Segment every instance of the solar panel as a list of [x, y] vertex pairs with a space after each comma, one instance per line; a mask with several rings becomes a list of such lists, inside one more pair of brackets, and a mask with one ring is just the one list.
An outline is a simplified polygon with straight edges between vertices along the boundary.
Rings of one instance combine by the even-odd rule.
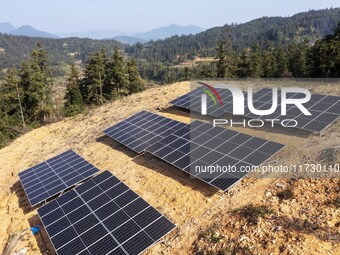
[[[268, 119], [293, 119], [297, 121], [297, 125], [296, 128], [312, 132], [319, 133], [338, 119], [340, 115], [340, 97], [326, 95], [312, 94], [310, 101], [303, 105], [309, 110], [312, 115], [310, 116], [305, 116], [295, 105], [287, 105], [287, 116], [282, 116], [280, 111], [281, 107], [280, 100], [276, 111], [270, 115], [260, 116], [252, 114], [249, 110], [247, 104], [245, 107], [245, 116], [252, 118], [265, 120]], [[233, 114], [233, 104], [232, 95], [229, 90], [217, 88], [216, 90], [220, 95], [223, 102], [223, 106], [215, 105], [213, 100], [209, 97], [207, 99], [207, 115], [215, 117], [220, 117], [227, 113]], [[170, 102], [170, 103], [176, 106], [197, 112], [201, 112], [201, 98], [202, 90], [198, 88]], [[253, 104], [256, 109], [270, 109], [272, 104], [272, 90], [268, 88], [265, 88], [253, 94]], [[292, 93], [288, 98], [297, 98], [301, 95], [297, 93]], [[285, 123], [288, 125], [294, 125], [293, 120], [289, 123]], [[277, 95], [280, 96], [280, 90]]]
[[[201, 96], [203, 92], [202, 92], [201, 88], [196, 88], [188, 93], [170, 102], [170, 104], [171, 104], [178, 107], [190, 110], [196, 112], [201, 112]], [[225, 113], [225, 108], [223, 105], [222, 107], [214, 102], [211, 97], [207, 97], [207, 115], [215, 117], [220, 117], [224, 115]], [[222, 102], [226, 102], [230, 101], [232, 95], [229, 90], [225, 89], [216, 88], [217, 93], [220, 95]]]
[[[219, 127], [214, 127], [210, 124], [199, 121], [195, 121], [190, 124], [157, 143], [147, 148], [146, 151], [188, 173], [192, 176], [201, 180], [217, 188], [225, 191], [248, 174], [252, 166], [258, 166], [262, 164], [282, 149], [284, 145], [267, 140], [255, 137]], [[204, 172], [210, 169], [221, 170], [214, 172]], [[230, 166], [229, 171], [226, 169]]]
[[175, 225], [140, 197], [127, 186], [109, 172], [105, 171], [88, 181], [38, 209], [38, 213], [57, 254], [59, 255], [86, 254], [121, 254], [130, 255], [139, 254], [154, 244], [161, 238], [174, 229]]
[[[251, 118], [266, 119], [292, 119], [296, 120], [297, 124], [296, 128], [312, 132], [319, 133], [338, 119], [340, 115], [340, 97], [336, 96], [331, 96], [316, 94], [312, 94], [310, 101], [304, 104], [304, 105], [309, 111], [312, 115], [310, 116], [305, 115], [294, 105], [287, 106], [287, 115], [285, 116], [280, 115], [280, 110], [276, 111], [269, 116], [261, 116], [253, 115], [246, 109], [246, 116]], [[253, 103], [256, 104], [258, 109], [270, 109], [272, 102], [272, 89], [264, 88], [257, 92], [254, 97], [257, 100]], [[288, 98], [299, 98], [301, 95], [298, 93], [291, 93]], [[278, 109], [280, 109], [281, 105], [279, 102]], [[280, 90], [277, 95], [280, 96]]]
[[72, 150], [69, 150], [33, 167], [19, 173], [19, 178], [31, 205], [33, 206], [42, 202], [48, 199], [74, 185], [92, 176], [99, 171], [99, 170]]
[[146, 148], [173, 133], [178, 129], [186, 125], [185, 124], [147, 111], [142, 111], [115, 125], [105, 130], [104, 129], [104, 133], [111, 138], [133, 150], [138, 153], [142, 153]]

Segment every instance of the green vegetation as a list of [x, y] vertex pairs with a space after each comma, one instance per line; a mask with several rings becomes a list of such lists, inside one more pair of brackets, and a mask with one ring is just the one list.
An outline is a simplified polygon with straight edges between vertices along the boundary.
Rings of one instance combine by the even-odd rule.
[[0, 101], [0, 146], [4, 146], [7, 140], [14, 138], [25, 130], [27, 126], [32, 127], [38, 126], [45, 122], [46, 122], [52, 111], [52, 104], [51, 89], [52, 85], [49, 66], [47, 60], [47, 54], [39, 43], [37, 48], [31, 52], [29, 61], [24, 62], [19, 72], [15, 69], [9, 69], [6, 73], [4, 83], [1, 84], [0, 89], [1, 100]]
[[0, 48], [4, 50], [4, 52], [0, 52], [0, 70], [6, 68], [12, 67], [19, 68], [22, 61], [27, 60], [31, 53], [36, 47], [37, 43], [41, 43], [44, 47], [49, 56], [50, 63], [53, 68], [53, 75], [55, 76], [63, 74], [58, 67], [62, 61], [71, 64], [74, 60], [85, 62], [88, 55], [93, 52], [98, 51], [103, 47], [106, 47], [108, 53], [116, 47], [124, 48], [122, 44], [114, 40], [95, 40], [83, 38], [66, 38], [62, 39], [38, 38], [23, 36], [16, 36], [0, 33]]
[[80, 83], [79, 73], [74, 64], [71, 67], [69, 78], [68, 77], [65, 97], [65, 101], [64, 108], [66, 117], [67, 116], [72, 116], [82, 112], [84, 105], [83, 101], [83, 97], [81, 93], [79, 85]]
[[[232, 24], [213, 28], [196, 35], [176, 36], [163, 40], [154, 41], [144, 44], [137, 44], [125, 47], [125, 51], [136, 58], [143, 78], [163, 83], [178, 81], [190, 78], [206, 78], [283, 77], [339, 77], [339, 61], [336, 56], [332, 61], [329, 56], [334, 52], [338, 56], [339, 43], [338, 32], [333, 36], [329, 36], [322, 40], [327, 35], [333, 32], [340, 20], [340, 8], [303, 12], [287, 18], [277, 17], [266, 17], [258, 19], [239, 25]], [[192, 67], [177, 67], [178, 64], [195, 59], [197, 57], [214, 57], [215, 61], [211, 63], [201, 63]]]
[[272, 213], [272, 210], [265, 206], [255, 206], [251, 204], [244, 207], [235, 211], [237, 213], [242, 217], [246, 219], [250, 224], [257, 225], [259, 218], [263, 218], [264, 216], [269, 215]]
[[324, 162], [328, 163], [332, 163], [337, 162], [338, 157], [337, 152], [338, 151], [334, 148], [329, 148], [322, 151], [321, 152], [319, 156], [319, 159]]
[[130, 59], [125, 61], [118, 48], [115, 48], [113, 55], [109, 59], [103, 49], [90, 55], [85, 67], [85, 74], [83, 79], [79, 83], [80, 88], [84, 101], [88, 105], [94, 104], [98, 105], [102, 104], [107, 100], [111, 100], [121, 96], [125, 96], [134, 93], [142, 91], [145, 89], [143, 80], [142, 80], [136, 67], [134, 59]]
[[[30, 57], [27, 61], [23, 62], [19, 70], [13, 69], [7, 70], [3, 81], [0, 85], [0, 147], [5, 146], [8, 142], [27, 130], [33, 128], [43, 125], [49, 122], [53, 116], [59, 117], [54, 105], [52, 93], [52, 85], [51, 66], [45, 49], [39, 43], [36, 48], [31, 52]], [[100, 51], [92, 53], [88, 58], [85, 68], [84, 77], [80, 78], [79, 72], [75, 65], [71, 65], [70, 73], [67, 80], [64, 107], [64, 116], [73, 116], [83, 111], [86, 106], [103, 104], [106, 100], [112, 100], [118, 97], [134, 93], [139, 92], [145, 89], [144, 82], [141, 78], [135, 64], [135, 59], [124, 60], [118, 48], [115, 48], [113, 55], [109, 60], [104, 49]]]
[[215, 50], [214, 61], [199, 63], [190, 67], [171, 66], [161, 63], [147, 63], [143, 60], [139, 60], [139, 65], [143, 78], [168, 83], [183, 80], [205, 78], [266, 78], [297, 77], [336, 78], [340, 77], [340, 22], [333, 34], [329, 35], [312, 45], [306, 40], [299, 42], [296, 41], [286, 46], [275, 46], [272, 42], [264, 49], [260, 46], [259, 42], [255, 42], [251, 47], [244, 48], [241, 53], [237, 53], [232, 46], [230, 40], [219, 40]]

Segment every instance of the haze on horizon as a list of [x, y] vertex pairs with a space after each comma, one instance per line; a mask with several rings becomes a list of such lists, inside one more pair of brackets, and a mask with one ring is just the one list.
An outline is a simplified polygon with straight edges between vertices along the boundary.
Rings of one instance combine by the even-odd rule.
[[187, 25], [191, 24], [206, 28], [234, 23], [242, 23], [265, 16], [291, 16], [299, 12], [307, 11], [311, 9], [319, 9], [340, 7], [339, 0], [305, 0], [297, 1], [289, 0], [277, 2], [278, 1], [262, 0], [254, 1], [240, 0], [236, 1], [228, 0], [174, 0], [165, 2], [148, 0], [141, 1], [133, 0], [123, 2], [115, 0], [99, 0], [95, 1], [87, 0], [76, 0], [68, 1], [64, 0], [49, 2], [41, 0], [12, 0], [2, 4], [0, 11], [1, 22], [8, 22], [17, 27], [28, 24], [40, 30], [47, 31], [53, 33], [67, 33], [102, 29], [105, 30], [115, 30], [129, 32], [141, 32], [170, 24]]

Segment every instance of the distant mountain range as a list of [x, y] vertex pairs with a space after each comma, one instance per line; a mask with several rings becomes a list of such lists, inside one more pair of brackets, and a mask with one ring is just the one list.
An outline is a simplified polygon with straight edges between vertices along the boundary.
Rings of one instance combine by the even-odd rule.
[[114, 39], [127, 44], [134, 44], [138, 42], [143, 43], [152, 40], [161, 40], [176, 35], [183, 35], [196, 34], [201, 32], [206, 29], [196, 26], [192, 25], [184, 26], [172, 24], [167, 26], [156, 28], [146, 32], [128, 32], [113, 30], [92, 30], [80, 32], [69, 33], [65, 33], [57, 34], [61, 37], [75, 37], [97, 39]]
[[59, 38], [59, 37], [53, 34], [46, 32], [38, 30], [29, 25], [22, 26], [18, 28], [15, 28], [14, 26], [7, 22], [3, 23], [0, 23], [0, 33], [4, 33], [12, 35], [17, 35], [34, 37], [51, 38]]
[[132, 45], [138, 43], [144, 43], [148, 41], [140, 38], [129, 36], [115, 36], [113, 39], [124, 44], [128, 44]]
[[140, 38], [146, 40], [146, 41], [153, 40], [163, 39], [168, 38], [175, 35], [183, 35], [196, 34], [201, 32], [205, 30], [206, 29], [193, 25], [183, 26], [172, 24], [167, 26], [153, 29], [147, 32], [134, 35], [134, 37]]
[[34, 37], [53, 38], [63, 38], [74, 37], [96, 39], [114, 39], [123, 43], [128, 44], [134, 44], [138, 42], [143, 43], [152, 40], [159, 40], [167, 38], [176, 35], [183, 35], [196, 34], [205, 30], [205, 29], [193, 25], [183, 26], [172, 24], [168, 26], [153, 29], [149, 31], [141, 33], [135, 32], [127, 32], [115, 30], [92, 30], [80, 32], [54, 34], [42, 31], [27, 25], [16, 28], [8, 22], [3, 22], [5, 23], [0, 23], [0, 33], [4, 33], [12, 35], [18, 35]]

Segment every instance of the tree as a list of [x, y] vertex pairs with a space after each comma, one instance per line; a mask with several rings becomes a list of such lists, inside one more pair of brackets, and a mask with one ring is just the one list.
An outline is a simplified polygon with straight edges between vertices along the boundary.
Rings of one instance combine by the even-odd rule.
[[107, 58], [104, 49], [99, 52], [91, 53], [86, 64], [85, 69], [85, 76], [82, 82], [81, 87], [82, 96], [87, 104], [103, 104], [104, 102], [103, 90], [105, 75], [105, 67], [107, 63]]
[[249, 70], [248, 77], [257, 78], [261, 77], [263, 74], [262, 66], [262, 62], [260, 50], [260, 46], [258, 42], [256, 42], [253, 47], [250, 55], [249, 66]]
[[250, 49], [246, 48], [244, 49], [243, 49], [238, 66], [238, 70], [237, 72], [239, 77], [248, 77], [250, 72]]
[[272, 44], [264, 51], [263, 56], [263, 76], [265, 77], [269, 77], [271, 78], [276, 77], [277, 73], [277, 65], [276, 58], [274, 50], [274, 45]]
[[31, 52], [31, 58], [27, 61], [23, 63], [20, 72], [20, 79], [21, 77], [20, 85], [24, 92], [23, 103], [25, 111], [26, 116], [28, 116], [31, 121], [37, 121], [41, 123], [46, 122], [47, 118], [52, 112], [52, 98], [51, 94], [52, 88], [52, 82], [51, 78], [50, 67], [48, 63], [48, 59], [46, 51], [43, 49], [41, 44], [37, 44], [37, 49]]
[[110, 60], [106, 63], [105, 70], [105, 83], [103, 88], [106, 98], [111, 99], [115, 97], [117, 95], [126, 93], [128, 82], [126, 75], [126, 68], [123, 57], [121, 56], [120, 51], [117, 47], [116, 47], [112, 56]]
[[226, 62], [225, 55], [224, 42], [221, 38], [218, 42], [216, 50], [216, 58], [218, 59], [216, 64], [217, 68], [217, 77], [220, 78], [224, 78], [226, 74]]
[[237, 68], [238, 60], [237, 54], [233, 48], [232, 42], [229, 40], [228, 40], [225, 47], [225, 77], [228, 78], [232, 78], [236, 77]]
[[22, 127], [24, 129], [26, 128], [26, 124], [23, 109], [22, 101], [23, 95], [22, 90], [19, 86], [20, 81], [18, 75], [17, 70], [12, 68], [7, 71], [4, 78], [4, 82], [1, 87], [1, 93], [2, 111], [7, 117], [11, 119], [10, 123], [16, 123], [20, 118]]
[[129, 86], [128, 86], [130, 94], [140, 92], [146, 89], [143, 81], [142, 78], [141, 78], [137, 68], [135, 59], [133, 58], [132, 58], [127, 62], [128, 78]]
[[308, 57], [309, 62], [311, 62], [311, 75], [315, 77], [340, 77], [340, 21], [338, 27], [334, 30], [334, 34], [326, 36], [323, 40], [317, 41], [315, 45], [310, 49]]
[[75, 115], [79, 113], [83, 110], [83, 100], [80, 89], [80, 85], [79, 74], [74, 64], [73, 65], [72, 63], [69, 77], [67, 81], [66, 91], [64, 100], [65, 99], [66, 100], [64, 104], [65, 112], [66, 116], [71, 116]]
[[289, 51], [288, 49], [289, 55], [289, 70], [291, 70], [293, 77], [307, 77], [309, 73], [308, 70], [308, 58], [307, 60], [308, 52], [308, 43], [305, 39], [305, 41], [298, 43], [295, 42], [290, 45], [289, 46]]
[[287, 76], [289, 75], [288, 68], [288, 64], [287, 57], [286, 53], [282, 47], [277, 47], [275, 50], [274, 54], [275, 54], [277, 68], [275, 77], [282, 77]]

